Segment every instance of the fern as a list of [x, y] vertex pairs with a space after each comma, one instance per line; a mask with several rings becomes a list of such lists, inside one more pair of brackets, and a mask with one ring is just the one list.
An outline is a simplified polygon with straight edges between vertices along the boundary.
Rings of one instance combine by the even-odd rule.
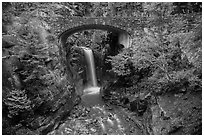
[[26, 112], [30, 111], [32, 107], [31, 106], [31, 102], [27, 97], [26, 92], [25, 94], [25, 90], [21, 90], [13, 89], [10, 93], [8, 97], [5, 101], [5, 103], [8, 107], [9, 110], [8, 117], [12, 118], [13, 117], [19, 115], [19, 113]]

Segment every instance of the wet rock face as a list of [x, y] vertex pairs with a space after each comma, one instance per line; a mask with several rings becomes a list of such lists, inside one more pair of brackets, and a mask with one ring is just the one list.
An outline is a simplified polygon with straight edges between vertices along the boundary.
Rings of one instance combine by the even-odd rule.
[[[77, 95], [81, 95], [84, 93], [82, 93], [85, 83], [87, 83], [86, 68], [87, 70], [86, 66], [87, 66], [83, 49], [78, 46], [74, 45], [67, 45], [69, 46], [62, 48], [65, 50], [63, 51], [61, 50], [62, 54], [63, 53], [61, 58], [62, 58], [62, 62], [66, 67], [68, 79], [75, 87], [76, 93]], [[64, 57], [62, 56], [66, 55], [66, 57]]]
[[[78, 76], [79, 78], [80, 76], [80, 79], [86, 80], [86, 71], [85, 73], [86, 66], [86, 62], [83, 49], [77, 46], [72, 46], [70, 49], [70, 53], [66, 53], [69, 54], [68, 59], [67, 59], [70, 65], [71, 70], [74, 70], [72, 71], [73, 75], [79, 75]], [[73, 79], [77, 78], [77, 76], [75, 78], [74, 76]]]

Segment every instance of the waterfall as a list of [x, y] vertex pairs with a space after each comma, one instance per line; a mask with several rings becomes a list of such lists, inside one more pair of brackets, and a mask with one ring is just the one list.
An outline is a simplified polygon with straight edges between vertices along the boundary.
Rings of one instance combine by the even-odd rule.
[[84, 47], [83, 48], [84, 52], [87, 63], [87, 73], [88, 83], [88, 87], [87, 87], [83, 90], [82, 101], [84, 105], [88, 106], [92, 106], [101, 104], [105, 104], [104, 103], [101, 98], [100, 93], [100, 87], [97, 86], [97, 80], [96, 75], [94, 62], [94, 58], [92, 50], [88, 48]]
[[85, 53], [85, 56], [87, 61], [88, 67], [88, 72], [90, 73], [88, 73], [90, 77], [90, 83], [91, 85], [89, 86], [97, 87], [97, 82], [95, 70], [94, 59], [92, 50], [87, 48], [83, 48]]

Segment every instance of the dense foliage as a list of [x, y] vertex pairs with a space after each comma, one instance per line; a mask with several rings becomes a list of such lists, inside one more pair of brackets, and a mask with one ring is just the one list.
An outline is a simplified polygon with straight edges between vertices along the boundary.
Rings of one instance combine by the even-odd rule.
[[[202, 64], [201, 57], [202, 38], [201, 29], [202, 31], [201, 22], [201, 13], [196, 11], [191, 14], [191, 16], [184, 13], [177, 12], [177, 15], [171, 15], [176, 12], [172, 7], [171, 3], [148, 3], [144, 5], [144, 16], [148, 16], [152, 27], [148, 28], [144, 28], [144, 32], [139, 32], [140, 36], [137, 33], [132, 42], [132, 47], [129, 48], [129, 50], [125, 50], [117, 55], [111, 57], [112, 69], [118, 76], [135, 77], [134, 74], [138, 75], [138, 78], [133, 78], [131, 90], [135, 89], [135, 91], [150, 92], [166, 92], [173, 91], [180, 92], [180, 89], [185, 88], [191, 87], [191, 90], [201, 90], [202, 84], [201, 68]], [[146, 75], [141, 77], [140, 75]], [[192, 17], [194, 17], [193, 21]]]

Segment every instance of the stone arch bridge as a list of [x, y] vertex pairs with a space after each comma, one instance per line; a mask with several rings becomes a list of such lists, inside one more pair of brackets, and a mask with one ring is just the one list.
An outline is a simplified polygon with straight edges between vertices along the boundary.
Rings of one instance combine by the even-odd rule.
[[130, 46], [131, 37], [134, 33], [136, 30], [144, 28], [147, 24], [145, 18], [135, 18], [125, 17], [127, 18], [119, 17], [112, 18], [110, 17], [98, 17], [94, 18], [90, 17], [68, 17], [66, 18], [58, 18], [51, 24], [54, 24], [54, 27], [58, 29], [55, 30], [56, 35], [59, 36], [59, 43], [63, 45], [67, 44], [66, 43], [66, 39], [71, 35], [77, 32], [81, 32], [80, 31], [93, 29], [104, 30], [118, 33], [119, 37], [119, 43], [124, 45], [126, 47]]

